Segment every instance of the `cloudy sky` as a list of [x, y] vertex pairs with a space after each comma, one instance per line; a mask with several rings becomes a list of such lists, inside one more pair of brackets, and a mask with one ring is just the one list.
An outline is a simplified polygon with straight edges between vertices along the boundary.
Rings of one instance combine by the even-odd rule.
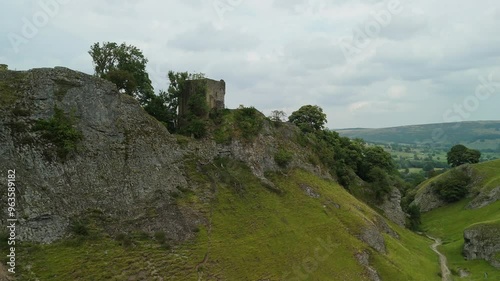
[[282, 110], [289, 114], [303, 105], [314, 104], [321, 106], [327, 115], [329, 128], [368, 127], [382, 127], [413, 124], [500, 119], [500, 2], [496, 0], [418, 0], [181, 0], [145, 0], [141, 1], [123, 0], [0, 0], [0, 63], [8, 64], [10, 69], [22, 70], [38, 67], [64, 66], [87, 73], [93, 74], [92, 62], [88, 52], [91, 43], [107, 41], [124, 42], [137, 46], [149, 60], [148, 70], [156, 90], [168, 88], [166, 74], [169, 70], [203, 72], [210, 78], [226, 80], [226, 107], [254, 106], [266, 114], [275, 109]]

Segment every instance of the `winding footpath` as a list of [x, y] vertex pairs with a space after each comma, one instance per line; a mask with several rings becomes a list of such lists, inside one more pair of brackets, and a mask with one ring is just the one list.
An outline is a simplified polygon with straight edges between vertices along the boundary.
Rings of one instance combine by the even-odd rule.
[[426, 234], [426, 236], [430, 239], [434, 241], [434, 244], [431, 245], [431, 248], [439, 257], [440, 264], [442, 277], [442, 281], [452, 281], [451, 274], [451, 273], [447, 265], [447, 260], [446, 256], [441, 253], [440, 251], [436, 248], [442, 244], [441, 240], [430, 236]]

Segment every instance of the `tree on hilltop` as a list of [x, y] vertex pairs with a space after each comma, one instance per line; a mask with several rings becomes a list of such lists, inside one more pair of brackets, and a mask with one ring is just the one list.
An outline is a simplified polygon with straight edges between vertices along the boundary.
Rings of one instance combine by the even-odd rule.
[[478, 150], [470, 149], [463, 145], [460, 144], [453, 146], [447, 154], [447, 163], [453, 167], [461, 166], [460, 165], [468, 163], [472, 164], [477, 163], [479, 162], [481, 155], [481, 154]]
[[148, 74], [146, 71], [146, 65], [148, 61], [144, 56], [141, 50], [134, 46], [123, 43], [119, 45], [114, 42], [105, 42], [101, 45], [99, 42], [92, 45], [89, 52], [93, 60], [95, 75], [115, 83], [120, 91], [127, 94], [136, 97], [143, 106], [154, 96], [154, 90]]
[[322, 108], [316, 105], [305, 105], [298, 110], [292, 113], [289, 117], [289, 122], [293, 123], [299, 127], [303, 132], [309, 132], [318, 131], [323, 129], [326, 122], [326, 115], [323, 111]]

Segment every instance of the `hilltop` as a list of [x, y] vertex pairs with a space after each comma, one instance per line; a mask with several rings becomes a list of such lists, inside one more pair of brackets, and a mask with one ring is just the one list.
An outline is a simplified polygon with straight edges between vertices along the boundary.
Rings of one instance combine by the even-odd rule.
[[459, 143], [463, 144], [471, 148], [478, 149], [482, 151], [498, 151], [500, 147], [500, 121], [469, 121], [467, 122], [443, 123], [419, 125], [414, 125], [374, 129], [365, 128], [345, 129], [336, 130], [342, 135], [352, 138], [361, 138], [369, 142], [382, 143], [387, 144], [391, 143], [424, 145], [428, 144], [432, 146], [450, 147]]
[[[63, 68], [23, 71], [0, 71], [0, 157], [0, 171], [15, 169], [18, 189], [18, 275], [20, 280], [293, 280], [308, 278], [318, 280], [438, 280], [439, 266], [436, 255], [429, 247], [432, 241], [408, 230], [385, 217], [402, 211], [396, 194], [381, 198], [390, 204], [380, 210], [374, 202], [365, 203], [350, 194], [346, 188], [339, 185], [337, 177], [321, 160], [319, 152], [304, 144], [315, 144], [315, 139], [305, 139], [299, 128], [291, 124], [271, 122], [255, 109], [245, 108], [225, 111], [214, 119], [217, 126], [209, 129], [210, 136], [202, 139], [170, 134], [165, 126], [146, 113], [134, 98], [119, 93], [115, 85], [99, 78]], [[353, 183], [367, 189], [369, 185], [352, 175]], [[4, 203], [7, 195], [4, 189], [0, 196]], [[5, 228], [6, 218], [4, 213], [0, 224]]]

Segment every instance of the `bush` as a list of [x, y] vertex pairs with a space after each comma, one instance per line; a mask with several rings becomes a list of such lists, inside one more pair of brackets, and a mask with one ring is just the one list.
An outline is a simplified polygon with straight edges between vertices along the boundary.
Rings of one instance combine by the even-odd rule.
[[458, 170], [451, 171], [449, 176], [432, 184], [431, 186], [434, 190], [438, 197], [444, 201], [449, 203], [458, 201], [464, 198], [469, 192], [467, 187], [471, 180], [469, 176], [462, 171]]
[[254, 138], [260, 131], [263, 125], [263, 118], [259, 112], [253, 107], [245, 107], [241, 106], [234, 112], [235, 122], [237, 127], [240, 131], [243, 138], [249, 140]]
[[281, 168], [286, 168], [289, 164], [293, 158], [293, 154], [289, 151], [280, 148], [276, 154], [274, 155], [274, 159], [278, 166], [283, 167]]
[[205, 137], [207, 133], [207, 126], [206, 121], [200, 118], [193, 118], [186, 127], [185, 129], [185, 133], [189, 135], [191, 135], [198, 139]]
[[81, 236], [87, 236], [89, 235], [89, 231], [86, 223], [78, 220], [79, 221], [76, 221], [72, 222], [71, 227], [70, 227], [72, 232], [76, 235]]
[[229, 129], [222, 127], [220, 127], [216, 129], [213, 134], [214, 141], [218, 144], [230, 144], [232, 140], [231, 132]]
[[74, 127], [75, 119], [73, 113], [67, 116], [62, 109], [55, 107], [54, 110], [54, 116], [47, 120], [38, 120], [34, 128], [35, 131], [42, 131], [42, 137], [55, 145], [57, 155], [62, 159], [66, 159], [70, 153], [76, 151], [79, 141], [83, 138], [83, 134]]
[[209, 113], [209, 117], [213, 122], [216, 125], [221, 125], [225, 119], [223, 118], [232, 112], [228, 109], [222, 109], [212, 108]]
[[414, 204], [409, 206], [407, 212], [409, 216], [409, 224], [408, 226], [410, 230], [416, 231], [420, 229], [421, 219], [420, 206]]
[[161, 231], [159, 231], [154, 233], [154, 237], [157, 242], [161, 244], [165, 244], [166, 242], [166, 237], [165, 232]]
[[133, 241], [129, 234], [121, 233], [117, 235], [115, 239], [120, 242], [121, 245], [125, 247], [129, 247], [133, 245]]

